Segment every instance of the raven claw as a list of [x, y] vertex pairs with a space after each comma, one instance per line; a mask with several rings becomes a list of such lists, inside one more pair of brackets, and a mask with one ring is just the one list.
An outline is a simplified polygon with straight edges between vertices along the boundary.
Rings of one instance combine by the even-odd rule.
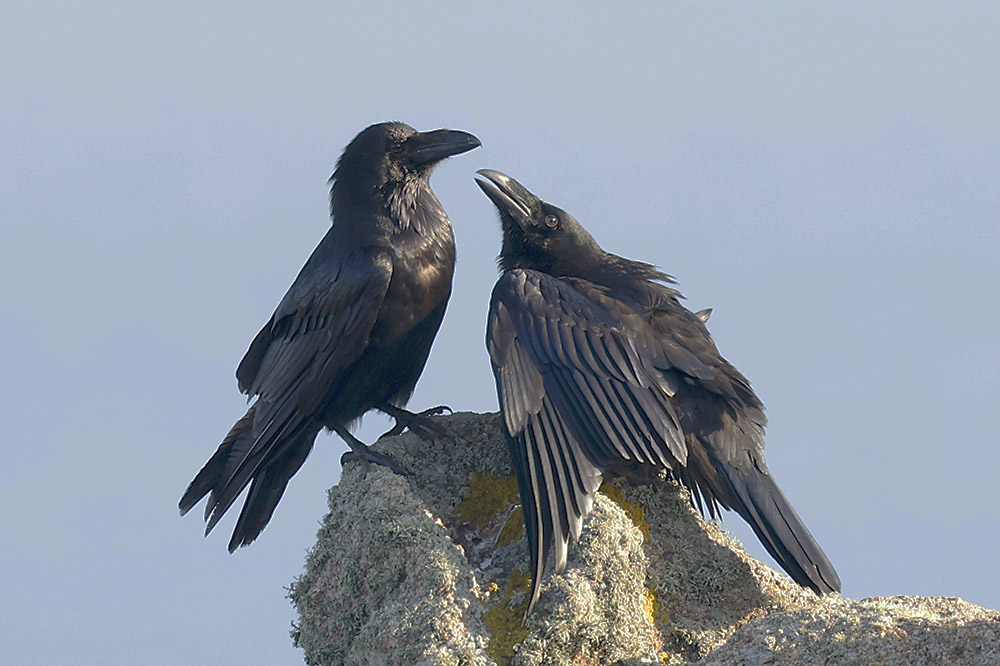
[[368, 447], [353, 450], [344, 453], [341, 457], [341, 466], [348, 462], [356, 461], [364, 463], [381, 465], [388, 468], [395, 473], [401, 476], [408, 476], [402, 468], [394, 459], [389, 456], [373, 450]]
[[452, 409], [445, 405], [436, 406], [416, 413], [400, 408], [389, 405], [382, 405], [377, 408], [396, 420], [396, 424], [392, 428], [381, 435], [378, 439], [400, 435], [407, 429], [423, 440], [430, 442], [437, 438], [453, 439], [447, 429], [430, 419], [429, 417], [453, 413]]

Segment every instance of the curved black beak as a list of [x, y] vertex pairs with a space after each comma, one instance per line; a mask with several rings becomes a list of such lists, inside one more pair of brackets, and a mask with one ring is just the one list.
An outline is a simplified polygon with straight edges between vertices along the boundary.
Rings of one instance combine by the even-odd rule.
[[419, 132], [408, 138], [405, 143], [405, 150], [411, 162], [415, 166], [432, 164], [451, 156], [466, 152], [482, 145], [480, 140], [476, 136], [463, 131], [442, 129], [431, 131]]
[[476, 173], [480, 178], [475, 179], [477, 184], [490, 199], [502, 214], [509, 217], [523, 227], [527, 225], [532, 216], [532, 211], [540, 208], [541, 200], [529, 191], [516, 180], [498, 171], [487, 169], [480, 169]]

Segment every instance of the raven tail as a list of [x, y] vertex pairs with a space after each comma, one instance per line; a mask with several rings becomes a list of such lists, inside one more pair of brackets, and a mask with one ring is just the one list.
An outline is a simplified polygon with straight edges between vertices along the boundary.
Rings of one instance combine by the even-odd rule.
[[[311, 449], [317, 430], [309, 427], [289, 428], [293, 431], [285, 436], [286, 429], [281, 429], [266, 442], [253, 433], [256, 404], [234, 425], [217, 450], [189, 485], [179, 503], [181, 515], [185, 514], [205, 496], [209, 496], [205, 509], [206, 535], [210, 533], [246, 487], [251, 486], [228, 546], [230, 552], [255, 540], [266, 526], [290, 479], [304, 462]], [[280, 440], [280, 446], [273, 446], [272, 439]]]
[[[187, 488], [179, 503], [180, 515], [184, 515], [200, 501], [203, 497], [211, 492], [217, 495], [225, 485], [224, 473], [233, 451], [234, 447], [246, 448], [246, 442], [252, 435], [254, 409], [252, 406], [247, 412], [231, 429], [216, 451], [191, 482]], [[215, 507], [215, 503], [210, 500], [206, 509], [206, 520]]]
[[726, 469], [720, 466], [719, 470], [729, 483], [733, 501], [732, 508], [747, 521], [765, 548], [794, 581], [800, 585], [811, 589], [819, 595], [841, 591], [841, 581], [834, 567], [790, 504], [785, 496], [770, 474], [755, 467], [745, 470]]

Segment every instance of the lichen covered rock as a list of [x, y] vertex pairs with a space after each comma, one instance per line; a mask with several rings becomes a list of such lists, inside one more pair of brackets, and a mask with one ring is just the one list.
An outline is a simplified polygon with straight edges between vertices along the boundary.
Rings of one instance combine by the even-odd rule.
[[[547, 575], [535, 612], [522, 624], [530, 586], [524, 523], [499, 419], [494, 415], [457, 414], [438, 419], [454, 439], [428, 444], [409, 434], [379, 442], [375, 448], [394, 457], [409, 474], [404, 479], [381, 467], [349, 463], [329, 496], [329, 508], [303, 574], [289, 592], [301, 618], [292, 636], [310, 664], [339, 665], [409, 664], [451, 666], [634, 665], [661, 663], [748, 664], [839, 663], [996, 663], [1000, 620], [997, 613], [960, 602], [903, 597], [852, 602], [835, 595], [821, 599], [750, 556], [715, 523], [705, 521], [692, 509], [686, 491], [665, 478], [650, 486], [611, 479], [602, 488], [578, 543], [571, 545], [567, 572]], [[945, 661], [893, 661], [887, 656], [861, 661], [843, 661], [862, 647], [874, 656], [911, 652], [950, 656]], [[977, 661], [990, 654], [995, 661]]]
[[388, 664], [487, 664], [481, 653], [487, 642], [480, 618], [476, 581], [459, 550], [449, 541], [445, 527], [410, 490], [408, 481], [382, 468], [356, 469], [347, 483], [342, 483], [330, 492], [330, 511], [306, 563], [307, 574], [294, 584], [291, 592], [302, 618], [294, 633], [295, 642], [305, 650], [308, 663], [365, 665]]
[[741, 627], [728, 642], [699, 664], [703, 666], [728, 666], [734, 664], [749, 666], [797, 666], [803, 664], [836, 664], [840, 666], [902, 666], [925, 665], [958, 666], [995, 666], [1000, 663], [1000, 613], [973, 605], [956, 598], [934, 598], [897, 596], [852, 600], [839, 597], [828, 597], [796, 610], [771, 614]]

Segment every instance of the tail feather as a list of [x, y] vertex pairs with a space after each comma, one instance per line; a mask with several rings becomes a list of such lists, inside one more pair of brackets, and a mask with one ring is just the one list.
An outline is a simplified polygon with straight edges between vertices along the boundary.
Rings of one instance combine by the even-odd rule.
[[248, 545], [258, 537], [270, 520], [291, 478], [302, 466], [311, 450], [315, 434], [307, 431], [300, 433], [298, 440], [285, 447], [287, 451], [285, 455], [261, 468], [255, 476], [243, 506], [228, 547], [230, 554], [242, 546]]
[[754, 467], [744, 470], [735, 469], [731, 466], [718, 468], [731, 488], [732, 508], [746, 520], [767, 550], [795, 582], [820, 594], [840, 592], [841, 582], [834, 567], [790, 504], [781, 490], [770, 475]]
[[234, 425], [217, 450], [189, 485], [179, 503], [181, 515], [185, 514], [208, 494], [205, 511], [206, 535], [210, 533], [249, 484], [250, 488], [229, 544], [229, 552], [252, 542], [267, 525], [290, 479], [302, 465], [311, 449], [317, 430], [298, 423], [285, 423], [284, 427], [273, 429], [270, 423], [261, 435], [254, 436], [255, 405]]
[[[290, 447], [298, 443], [303, 425], [295, 413], [295, 406], [286, 400], [276, 405], [266, 405], [268, 412], [264, 415], [256, 414], [263, 404], [259, 401], [250, 409], [254, 414], [251, 427], [237, 438], [229, 449], [229, 455], [218, 481], [211, 494], [206, 508], [207, 514], [206, 534], [210, 532], [239, 497], [242, 492], [261, 471], [285, 455]], [[261, 430], [258, 424], [262, 419], [265, 425]], [[314, 437], [318, 429], [311, 431]], [[311, 441], [306, 445], [311, 447]]]
[[[253, 421], [253, 407], [241, 419], [236, 422], [217, 450], [199, 472], [189, 485], [179, 503], [180, 512], [182, 516], [189, 512], [205, 495], [221, 490], [220, 481], [233, 448], [240, 440], [249, 437]], [[206, 521], [214, 506], [211, 500], [206, 508]]]

